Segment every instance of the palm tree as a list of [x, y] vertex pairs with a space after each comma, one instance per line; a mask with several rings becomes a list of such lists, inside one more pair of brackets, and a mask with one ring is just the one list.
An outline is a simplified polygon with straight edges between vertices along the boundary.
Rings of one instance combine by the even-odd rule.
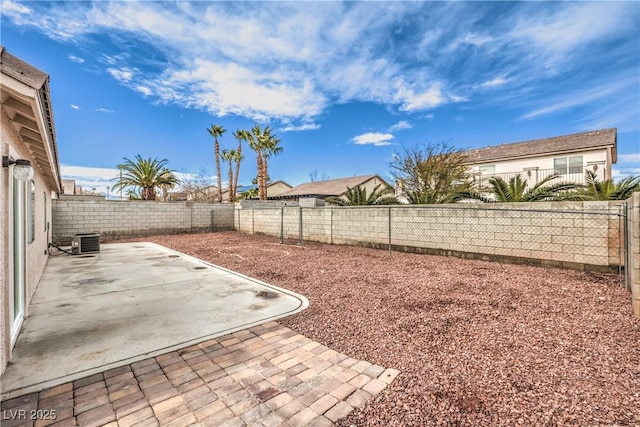
[[257, 154], [257, 159], [259, 195], [260, 200], [267, 200], [268, 169], [268, 160], [271, 156], [282, 154], [283, 148], [277, 145], [280, 141], [267, 125], [262, 131], [257, 123], [248, 136], [248, 142], [250, 146]]
[[235, 150], [223, 149], [221, 153], [221, 157], [224, 161], [228, 162], [228, 201], [231, 202], [233, 201], [233, 175], [232, 162], [235, 154]]
[[143, 159], [140, 155], [136, 155], [135, 162], [127, 158], [124, 158], [125, 162], [117, 166], [122, 172], [120, 176], [112, 179], [118, 181], [111, 189], [117, 191], [129, 187], [133, 187], [136, 192], [140, 189], [140, 195], [143, 200], [156, 200], [156, 187], [165, 187], [169, 188], [175, 186], [178, 180], [173, 171], [166, 168], [167, 159], [160, 160], [151, 158]]
[[242, 141], [248, 141], [250, 134], [248, 131], [240, 129], [233, 133], [233, 136], [237, 139], [238, 143], [238, 147], [236, 151], [235, 166], [235, 176], [233, 184], [233, 196], [235, 201], [235, 199], [238, 186], [238, 182], [240, 167], [240, 162], [245, 158], [242, 154]]
[[582, 196], [574, 190], [581, 188], [580, 184], [570, 183], [565, 183], [551, 184], [551, 182], [561, 176], [557, 174], [553, 174], [545, 178], [530, 188], [527, 187], [528, 183], [518, 175], [510, 179], [508, 183], [500, 177], [496, 176], [489, 178], [488, 182], [494, 197], [495, 198], [491, 199], [482, 194], [475, 192], [466, 192], [458, 193], [452, 197], [452, 201], [456, 201], [468, 199], [479, 200], [485, 202], [526, 202], [549, 201], [572, 200], [585, 200]]
[[242, 160], [242, 156], [235, 150], [229, 150], [223, 149], [221, 155], [222, 159], [228, 162], [228, 172], [229, 190], [228, 201], [232, 203], [235, 199], [236, 189], [234, 182], [238, 181], [237, 180], [237, 174], [234, 179], [232, 164], [235, 160], [237, 165]]
[[222, 182], [221, 177], [220, 154], [220, 148], [218, 138], [222, 136], [226, 131], [222, 126], [213, 124], [207, 130], [214, 139], [214, 149], [216, 165], [216, 169], [218, 180], [218, 201], [221, 202], [222, 200]]
[[397, 198], [388, 195], [394, 192], [394, 190], [388, 187], [380, 189], [381, 184], [377, 184], [373, 189], [371, 193], [367, 196], [367, 191], [365, 187], [361, 186], [357, 186], [353, 188], [348, 187], [344, 198], [338, 197], [330, 197], [326, 199], [328, 203], [339, 206], [351, 206], [374, 205], [385, 205], [398, 204]]
[[585, 200], [625, 200], [629, 198], [633, 192], [640, 191], [640, 176], [632, 177], [628, 177], [617, 182], [612, 179], [603, 181], [599, 181], [595, 172], [587, 169], [585, 178], [586, 182], [586, 187], [580, 193], [584, 196]]

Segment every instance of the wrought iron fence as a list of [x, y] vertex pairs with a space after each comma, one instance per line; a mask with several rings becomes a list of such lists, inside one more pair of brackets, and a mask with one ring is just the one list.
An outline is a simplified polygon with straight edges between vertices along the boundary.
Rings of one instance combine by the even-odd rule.
[[473, 176], [474, 181], [480, 191], [490, 190], [489, 179], [495, 177], [500, 178], [507, 182], [511, 179], [518, 176], [530, 187], [547, 178], [553, 175], [558, 175], [560, 176], [550, 181], [549, 184], [564, 184], [568, 183], [581, 184], [586, 184], [587, 171], [591, 171], [595, 173], [598, 180], [602, 181], [606, 179], [604, 168], [596, 168], [592, 167], [584, 168], [564, 167], [566, 168], [544, 169], [530, 169], [524, 171], [501, 173], [482, 174], [478, 173]]

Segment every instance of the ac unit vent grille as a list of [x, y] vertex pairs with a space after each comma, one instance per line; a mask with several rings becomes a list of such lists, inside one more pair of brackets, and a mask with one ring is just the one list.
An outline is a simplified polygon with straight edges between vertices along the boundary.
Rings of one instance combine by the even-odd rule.
[[100, 235], [97, 233], [77, 233], [73, 235], [72, 246], [72, 254], [77, 254], [94, 253], [100, 251]]

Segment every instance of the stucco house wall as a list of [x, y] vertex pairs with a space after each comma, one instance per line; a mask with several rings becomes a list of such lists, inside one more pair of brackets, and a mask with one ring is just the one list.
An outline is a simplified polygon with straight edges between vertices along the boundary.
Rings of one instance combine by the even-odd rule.
[[[23, 258], [24, 262], [23, 317], [29, 316], [29, 306], [48, 259], [47, 249], [50, 238], [50, 226], [52, 214], [52, 199], [61, 190], [54, 124], [48, 84], [50, 76], [9, 54], [4, 47], [0, 46], [1, 58], [0, 101], [0, 154], [14, 160], [19, 159], [29, 160], [34, 170], [33, 180], [22, 182], [24, 201], [21, 205], [24, 210], [25, 233]], [[11, 336], [13, 323], [11, 317], [13, 278], [14, 227], [13, 208], [13, 176], [14, 166], [4, 167], [0, 171], [0, 343], [0, 373], [4, 372], [7, 363], [11, 358], [12, 347]], [[33, 239], [28, 238], [32, 223]]]
[[283, 181], [279, 181], [272, 183], [267, 186], [267, 198], [275, 197], [288, 191], [292, 189], [292, 186]]
[[600, 180], [609, 179], [611, 176], [611, 162], [607, 160], [607, 150], [603, 149], [598, 150], [578, 151], [569, 154], [541, 156], [523, 159], [488, 162], [470, 165], [471, 169], [476, 173], [481, 166], [486, 166], [495, 165], [495, 174], [499, 174], [520, 172], [530, 170], [536, 168], [540, 170], [552, 170], [554, 167], [554, 159], [561, 157], [565, 157], [582, 156], [582, 169], [588, 168], [593, 171], [593, 164], [599, 165], [595, 170]]
[[[34, 170], [35, 197], [34, 202], [34, 241], [25, 243], [25, 317], [29, 316], [29, 306], [47, 261], [47, 251], [50, 229], [52, 198], [52, 193], [36, 166]], [[9, 246], [13, 243], [9, 241], [10, 229], [9, 196], [11, 192], [9, 187], [12, 181], [10, 168], [2, 168], [0, 175], [0, 187], [2, 195], [0, 199], [0, 218], [2, 218], [0, 230], [0, 246], [2, 250], [2, 274], [0, 274], [0, 315], [2, 319], [0, 330], [0, 372], [3, 372], [10, 357], [11, 340], [9, 304], [9, 288], [11, 284], [10, 275], [13, 270], [10, 265]], [[31, 160], [33, 165], [33, 160], [27, 150], [20, 143], [19, 136], [4, 113], [1, 113], [1, 124], [2, 156]], [[45, 231], [45, 220], [49, 223], [49, 227]], [[27, 181], [26, 186], [31, 185]]]

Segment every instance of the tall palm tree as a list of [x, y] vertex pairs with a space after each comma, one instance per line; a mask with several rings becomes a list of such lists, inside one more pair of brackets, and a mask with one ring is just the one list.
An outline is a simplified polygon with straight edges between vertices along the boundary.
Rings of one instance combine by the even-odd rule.
[[216, 166], [216, 171], [218, 179], [218, 201], [221, 202], [222, 200], [222, 182], [221, 177], [220, 154], [220, 148], [218, 138], [222, 136], [226, 131], [222, 126], [213, 124], [207, 130], [214, 139], [214, 151]]
[[234, 183], [237, 181], [237, 175], [234, 179], [233, 171], [232, 162], [236, 161], [237, 164], [242, 160], [242, 156], [235, 150], [231, 149], [232, 150], [223, 149], [221, 155], [222, 159], [228, 162], [228, 174], [229, 190], [228, 201], [232, 203], [235, 199], [235, 196], [237, 188]]
[[249, 145], [257, 153], [257, 159], [259, 195], [260, 200], [267, 200], [268, 168], [268, 159], [273, 156], [281, 154], [283, 149], [279, 144], [280, 140], [272, 133], [272, 129], [267, 125], [262, 131], [260, 126], [256, 124], [251, 131], [251, 135], [248, 140]]
[[629, 198], [633, 192], [640, 191], [640, 176], [628, 177], [617, 182], [612, 179], [599, 181], [597, 175], [594, 171], [587, 170], [585, 178], [586, 182], [586, 187], [580, 192], [585, 198], [585, 200], [625, 200]]
[[553, 174], [545, 178], [531, 187], [528, 187], [527, 181], [522, 179], [520, 175], [511, 178], [508, 183], [500, 177], [496, 176], [489, 178], [488, 182], [494, 197], [493, 199], [489, 198], [482, 194], [475, 192], [465, 192], [459, 193], [452, 197], [452, 201], [456, 201], [468, 199], [479, 200], [485, 202], [527, 202], [548, 201], [571, 200], [585, 200], [580, 194], [574, 190], [581, 188], [580, 184], [570, 183], [563, 183], [551, 184], [551, 182], [561, 176], [557, 174]]
[[326, 199], [328, 203], [339, 206], [385, 205], [398, 204], [397, 198], [389, 195], [395, 191], [392, 189], [387, 187], [381, 189], [381, 184], [377, 184], [369, 195], [367, 195], [367, 191], [365, 187], [361, 186], [357, 186], [352, 188], [348, 187], [344, 198], [338, 197], [330, 197]]
[[112, 179], [118, 182], [111, 189], [116, 191], [128, 188], [133, 187], [135, 192], [140, 189], [140, 195], [143, 200], [156, 200], [156, 187], [163, 187], [170, 188], [176, 185], [178, 180], [173, 171], [165, 167], [168, 160], [164, 159], [160, 160], [151, 158], [145, 159], [137, 154], [134, 161], [124, 157], [125, 162], [117, 166], [121, 171], [121, 175]]
[[232, 163], [235, 154], [235, 150], [222, 149], [221, 153], [221, 157], [224, 161], [228, 162], [228, 201], [231, 202], [233, 201], [233, 174]]
[[241, 162], [244, 158], [242, 154], [242, 141], [248, 141], [250, 134], [247, 130], [239, 129], [232, 134], [238, 140], [238, 147], [236, 151], [235, 166], [235, 174], [233, 186], [234, 193], [233, 196], [235, 201], [238, 184], [240, 165]]

